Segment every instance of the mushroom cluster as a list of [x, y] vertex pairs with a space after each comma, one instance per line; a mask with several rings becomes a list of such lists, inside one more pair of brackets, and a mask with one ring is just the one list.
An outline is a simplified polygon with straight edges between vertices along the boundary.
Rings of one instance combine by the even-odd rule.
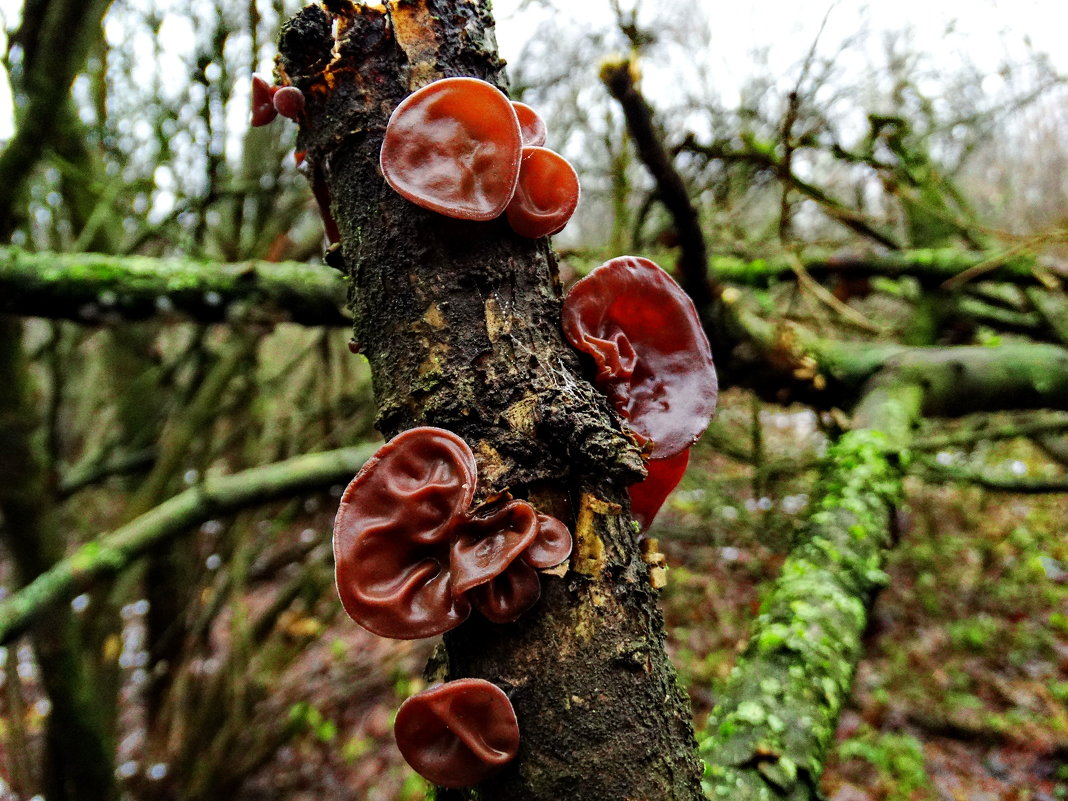
[[263, 126], [272, 122], [278, 114], [298, 122], [304, 114], [305, 98], [300, 89], [294, 86], [276, 86], [268, 84], [262, 77], [253, 74], [251, 103], [252, 109], [251, 124], [255, 127]]
[[693, 303], [677, 283], [655, 263], [641, 257], [623, 256], [600, 265], [574, 285], [563, 302], [562, 327], [572, 346], [594, 358], [596, 386], [604, 392], [647, 450], [648, 478], [629, 488], [633, 514], [646, 529], [666, 498], [682, 477], [688, 461], [688, 449], [706, 429], [715, 409], [718, 385], [710, 348]]
[[[473, 452], [460, 436], [438, 427], [419, 427], [403, 432], [381, 447], [359, 472], [343, 493], [333, 532], [337, 590], [345, 610], [359, 625], [380, 636], [409, 639], [438, 635], [461, 624], [475, 607], [493, 623], [512, 623], [541, 597], [538, 570], [560, 565], [572, 552], [572, 536], [562, 521], [536, 511], [528, 502], [504, 498], [472, 510], [478, 472]], [[475, 785], [517, 756], [519, 740], [518, 723], [509, 699], [498, 687], [481, 679], [465, 678], [438, 685], [406, 700], [397, 714], [394, 730], [399, 750], [411, 766], [425, 778], [445, 788]]]
[[470, 447], [457, 435], [441, 428], [421, 427], [405, 431], [381, 447], [354, 478], [342, 496], [333, 535], [338, 593], [349, 616], [372, 633], [401, 640], [435, 636], [456, 627], [467, 618], [473, 606], [494, 623], [512, 623], [541, 597], [538, 570], [558, 565], [571, 554], [571, 534], [562, 522], [539, 512], [521, 499], [495, 503], [487, 509], [471, 510], [477, 479], [475, 459]]
[[380, 154], [380, 168], [388, 185], [410, 202], [441, 214], [463, 220], [488, 221], [504, 214], [514, 231], [524, 237], [536, 238], [557, 233], [567, 224], [579, 200], [579, 182], [573, 167], [562, 156], [542, 146], [546, 137], [545, 123], [529, 105], [511, 101], [499, 90], [483, 80], [466, 77], [438, 79], [408, 96], [394, 110], [388, 122]]

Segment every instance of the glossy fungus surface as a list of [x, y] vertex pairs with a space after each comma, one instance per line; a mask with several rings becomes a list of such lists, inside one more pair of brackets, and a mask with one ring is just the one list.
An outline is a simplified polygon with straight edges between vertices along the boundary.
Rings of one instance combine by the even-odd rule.
[[657, 460], [678, 454], [693, 443], [706, 428], [715, 409], [718, 384], [709, 345], [692, 302], [674, 280], [650, 260], [627, 256], [607, 261], [575, 284], [565, 299], [562, 312], [562, 328], [573, 346], [593, 357], [596, 368], [595, 382], [638, 435], [649, 441], [649, 456]]
[[570, 531], [558, 519], [536, 512], [528, 502], [517, 500], [499, 502], [474, 514], [469, 510], [476, 489], [476, 467], [473, 452], [460, 437], [443, 429], [425, 427], [408, 430], [381, 447], [350, 484], [343, 495], [333, 531], [338, 593], [347, 612], [356, 622], [376, 634], [403, 640], [436, 635], [459, 625], [470, 612], [472, 602], [494, 622], [512, 622], [538, 600], [541, 583], [534, 567], [552, 567], [567, 558], [572, 547]]
[[410, 95], [396, 107], [388, 123], [380, 155], [382, 173], [389, 185], [405, 198], [420, 206], [451, 217], [472, 220], [490, 220], [501, 214], [513, 196], [520, 170], [521, 136], [518, 119], [510, 101], [498, 89], [483, 81], [472, 78], [446, 78], [432, 83]]
[[659, 510], [671, 492], [678, 484], [684, 474], [689, 462], [690, 451], [688, 448], [675, 455], [664, 459], [652, 459], [647, 464], [647, 477], [642, 481], [629, 487], [628, 492], [630, 498], [632, 514], [640, 524], [643, 531], [649, 528]]
[[547, 136], [547, 129], [544, 121], [538, 113], [528, 105], [517, 101], [511, 101], [520, 125], [522, 142], [523, 146], [544, 146]]
[[475, 492], [476, 466], [470, 449], [459, 436], [442, 429], [424, 427], [408, 430], [384, 445], [356, 476], [344, 492], [334, 526], [334, 546], [337, 586], [344, 608], [355, 621], [377, 635], [406, 639], [434, 636], [463, 622], [471, 610], [467, 598], [452, 591], [450, 569], [450, 556], [456, 523], [463, 520]]
[[406, 700], [399, 709], [395, 720], [394, 733], [399, 750], [411, 767], [430, 782], [443, 787], [456, 788], [476, 785], [499, 770], [517, 755], [519, 743], [519, 729], [514, 710], [506, 694], [494, 684], [480, 679], [464, 678], [433, 687]]
[[534, 542], [538, 533], [537, 515], [530, 505], [521, 501], [511, 501], [484, 517], [472, 517], [457, 532], [450, 554], [454, 593], [463, 593], [489, 581], [500, 574]]
[[570, 531], [561, 521], [548, 515], [537, 513], [538, 529], [537, 535], [532, 544], [522, 555], [524, 561], [530, 566], [540, 569], [546, 569], [554, 567], [562, 563], [570, 556], [573, 546], [573, 541]]
[[553, 151], [540, 147], [524, 147], [521, 167], [515, 193], [505, 212], [510, 226], [521, 236], [536, 238], [557, 233], [565, 226], [577, 207], [580, 192], [577, 174], [568, 161]]
[[278, 113], [274, 105], [274, 96], [277, 88], [270, 85], [261, 77], [253, 74], [252, 81], [251, 108], [252, 112], [251, 119], [251, 126], [258, 127], [268, 124], [274, 120]]
[[278, 113], [294, 121], [300, 120], [303, 115], [305, 104], [305, 99], [301, 90], [294, 86], [279, 87], [273, 96], [273, 106]]

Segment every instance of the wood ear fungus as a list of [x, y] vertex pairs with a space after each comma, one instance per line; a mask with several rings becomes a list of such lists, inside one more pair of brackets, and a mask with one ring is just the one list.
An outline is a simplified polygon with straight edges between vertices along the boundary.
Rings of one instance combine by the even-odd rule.
[[278, 112], [274, 105], [274, 95], [278, 88], [269, 84], [260, 75], [252, 75], [251, 111], [251, 126], [258, 127], [266, 125], [274, 120]]
[[652, 459], [647, 462], [647, 475], [644, 480], [628, 487], [632, 514], [644, 530], [648, 529], [659, 510], [667, 498], [680, 481], [689, 463], [690, 451], [686, 449], [675, 455], [662, 459]]
[[595, 384], [609, 397], [615, 408], [637, 434], [649, 442], [650, 459], [664, 459], [687, 449], [705, 430], [715, 409], [718, 385], [710, 348], [692, 301], [668, 274], [646, 258], [623, 256], [604, 263], [574, 285], [563, 303], [562, 323], [565, 334], [574, 347], [592, 356], [596, 367]]
[[534, 238], [555, 234], [565, 226], [577, 207], [580, 192], [577, 174], [569, 162], [554, 151], [541, 147], [523, 147], [520, 173], [514, 195], [505, 212], [509, 223], [515, 232], [525, 237]]
[[516, 113], [520, 126], [523, 146], [544, 146], [547, 136], [547, 130], [545, 122], [535, 110], [528, 105], [517, 101], [512, 101], [512, 106]]
[[443, 787], [456, 788], [476, 785], [501, 769], [518, 754], [520, 735], [515, 712], [506, 694], [495, 685], [482, 679], [464, 678], [438, 685], [409, 698], [401, 706], [395, 719], [394, 732], [399, 750], [411, 767], [430, 782]]
[[520, 170], [521, 131], [518, 119], [510, 101], [498, 89], [481, 80], [460, 77], [438, 80], [413, 93], [397, 106], [388, 122], [380, 155], [380, 166], [386, 181], [394, 190], [415, 204], [450, 217], [469, 220], [490, 220], [500, 215], [512, 198]]
[[562, 522], [536, 512], [526, 501], [512, 500], [478, 515], [469, 511], [476, 489], [476, 467], [473, 452], [460, 437], [444, 429], [424, 427], [408, 430], [382, 446], [345, 489], [335, 522], [333, 539], [338, 593], [346, 611], [359, 625], [380, 636], [403, 639], [434, 636], [460, 625], [474, 605], [495, 622], [512, 622], [540, 598], [540, 580], [533, 567], [550, 567], [568, 558], [572, 537]]

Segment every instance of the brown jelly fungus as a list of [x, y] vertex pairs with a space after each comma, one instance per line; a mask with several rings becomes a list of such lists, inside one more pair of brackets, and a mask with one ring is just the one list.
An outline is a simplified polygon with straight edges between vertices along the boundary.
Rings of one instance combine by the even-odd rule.
[[476, 466], [473, 452], [459, 436], [442, 428], [422, 427], [406, 431], [381, 447], [354, 478], [343, 494], [334, 527], [334, 547], [338, 593], [347, 612], [358, 624], [381, 636], [406, 639], [434, 636], [457, 626], [470, 614], [472, 603], [495, 622], [511, 622], [538, 600], [541, 585], [533, 567], [550, 567], [566, 559], [571, 550], [571, 535], [560, 521], [536, 512], [526, 501], [510, 500], [472, 514], [470, 508], [476, 489]]
[[252, 112], [251, 125], [255, 127], [266, 125], [273, 121], [278, 113], [274, 104], [274, 96], [277, 89], [269, 84], [261, 77], [257, 75], [252, 75], [252, 84], [251, 106]]
[[540, 147], [524, 147], [519, 177], [514, 196], [506, 209], [506, 216], [511, 227], [522, 236], [533, 238], [555, 234], [565, 226], [576, 209], [579, 198], [579, 184], [576, 172], [568, 161], [553, 151]]
[[501, 769], [518, 754], [520, 735], [515, 712], [506, 694], [495, 685], [482, 679], [464, 678], [437, 685], [407, 699], [397, 712], [394, 728], [395, 739], [402, 755], [414, 770], [433, 784], [450, 789], [477, 785]]
[[629, 487], [628, 492], [630, 498], [632, 514], [644, 530], [648, 529], [659, 510], [671, 492], [678, 484], [686, 470], [689, 461], [690, 449], [685, 449], [676, 455], [663, 459], [652, 459], [647, 464], [647, 476], [644, 480]]
[[387, 183], [402, 196], [419, 206], [455, 218], [484, 221], [499, 216], [511, 200], [519, 174], [522, 142], [519, 121], [510, 101], [495, 87], [479, 79], [461, 77], [442, 79], [429, 84], [403, 100], [393, 112], [388, 122], [380, 154], [381, 169]]
[[512, 101], [512, 106], [516, 113], [520, 125], [522, 142], [522, 146], [544, 146], [547, 136], [547, 129], [544, 121], [536, 111], [528, 105], [517, 101]]
[[563, 303], [562, 326], [571, 345], [593, 357], [596, 369], [595, 382], [638, 435], [648, 441], [648, 454], [651, 459], [664, 459], [684, 451], [704, 432], [715, 409], [718, 387], [711, 351], [692, 301], [666, 272], [647, 259], [627, 255], [604, 263], [574, 285]]

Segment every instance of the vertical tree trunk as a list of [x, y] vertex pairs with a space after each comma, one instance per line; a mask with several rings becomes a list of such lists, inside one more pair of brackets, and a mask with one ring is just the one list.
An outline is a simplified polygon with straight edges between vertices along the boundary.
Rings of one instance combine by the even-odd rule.
[[[407, 93], [441, 76], [470, 75], [501, 84], [503, 66], [495, 52], [488, 4], [468, 0], [395, 1], [378, 8], [328, 2], [334, 17], [313, 5], [289, 21], [281, 36], [282, 67], [309, 100], [299, 145], [333, 197], [356, 319], [355, 334], [372, 366], [381, 430], [388, 436], [421, 423], [442, 426], [462, 435], [477, 453], [481, 497], [505, 489], [570, 522], [577, 548], [565, 576], [543, 577], [543, 599], [514, 625], [498, 626], [475, 617], [445, 638], [446, 677], [481, 676], [508, 690], [520, 721], [522, 744], [518, 760], [479, 790], [479, 798], [522, 800], [693, 799], [701, 796], [689, 706], [665, 655], [662, 617], [625, 503], [625, 486], [642, 476], [639, 453], [604, 398], [584, 378], [576, 354], [564, 343], [559, 328], [560, 290], [555, 259], [545, 240], [521, 240], [503, 221], [463, 222], [418, 209], [388, 189], [378, 170], [378, 151], [389, 112]], [[463, 791], [447, 794], [452, 798], [475, 797]]]

